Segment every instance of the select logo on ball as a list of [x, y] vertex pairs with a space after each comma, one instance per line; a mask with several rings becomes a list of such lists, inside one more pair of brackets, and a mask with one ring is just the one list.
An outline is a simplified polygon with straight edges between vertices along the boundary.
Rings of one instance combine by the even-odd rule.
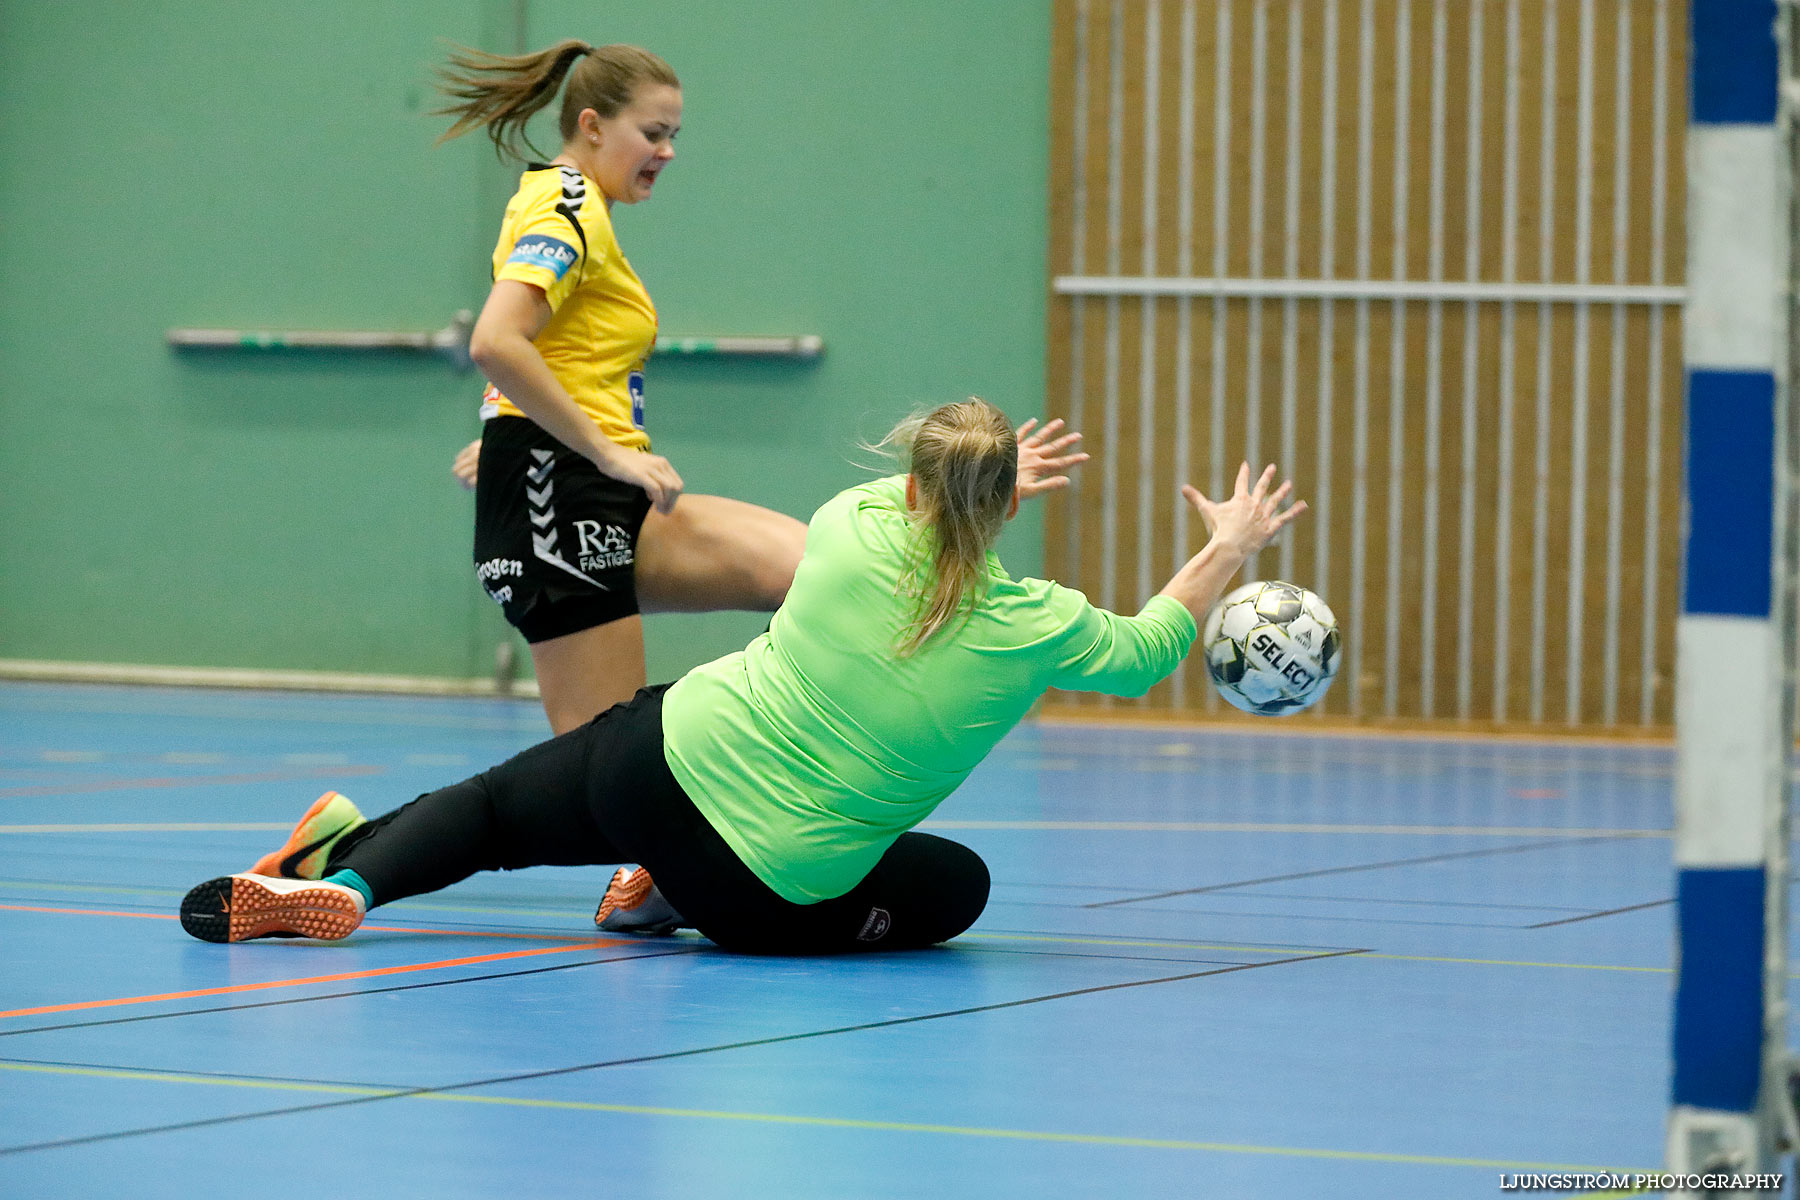
[[1336, 672], [1341, 639], [1334, 613], [1317, 595], [1293, 583], [1266, 581], [1244, 585], [1225, 596], [1208, 615], [1201, 639], [1209, 676], [1222, 697], [1241, 710], [1259, 715], [1286, 715], [1310, 707], [1324, 694]]

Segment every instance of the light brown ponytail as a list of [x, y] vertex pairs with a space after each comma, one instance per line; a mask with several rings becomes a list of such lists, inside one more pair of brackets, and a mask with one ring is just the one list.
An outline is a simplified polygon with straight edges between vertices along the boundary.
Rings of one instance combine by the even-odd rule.
[[530, 118], [553, 101], [567, 76], [558, 128], [565, 143], [576, 135], [580, 111], [592, 108], [603, 118], [612, 118], [630, 103], [637, 88], [645, 82], [680, 88], [678, 77], [665, 61], [645, 49], [621, 44], [595, 47], [571, 38], [533, 54], [510, 56], [459, 47], [439, 74], [439, 89], [455, 102], [433, 112], [457, 118], [438, 141], [450, 140], [478, 127], [484, 129], [500, 155], [520, 159], [543, 156], [524, 133]]
[[917, 610], [897, 649], [901, 657], [911, 656], [945, 626], [972, 611], [986, 589], [987, 555], [999, 537], [1011, 508], [1016, 481], [1018, 441], [1004, 414], [986, 402], [974, 397], [901, 422], [881, 444], [902, 450], [916, 485], [916, 507], [912, 515], [919, 540], [918, 558], [902, 584], [917, 597]]

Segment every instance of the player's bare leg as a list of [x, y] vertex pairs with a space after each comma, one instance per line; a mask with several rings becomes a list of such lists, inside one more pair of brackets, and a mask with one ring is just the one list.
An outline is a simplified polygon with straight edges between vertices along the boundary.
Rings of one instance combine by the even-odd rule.
[[647, 683], [641, 616], [634, 615], [571, 634], [531, 644], [530, 648], [543, 706], [553, 733], [560, 734], [583, 724], [615, 704], [628, 700]]
[[805, 545], [806, 524], [770, 509], [724, 497], [684, 494], [672, 513], [649, 512], [640, 534], [635, 567], [635, 580], [641, 606], [645, 612], [698, 612], [730, 610], [773, 612], [786, 596]]

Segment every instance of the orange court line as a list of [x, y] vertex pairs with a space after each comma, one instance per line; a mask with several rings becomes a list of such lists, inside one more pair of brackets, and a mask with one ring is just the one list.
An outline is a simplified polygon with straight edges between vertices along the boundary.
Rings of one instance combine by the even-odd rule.
[[78, 1002], [5, 1011], [0, 1011], [0, 1019], [58, 1013], [108, 1007], [234, 994], [279, 988], [362, 979], [463, 966], [470, 966], [526, 957], [621, 945], [623, 939], [601, 939], [560, 946], [545, 947], [421, 963], [315, 976], [142, 996]]
[[0, 909], [14, 911], [83, 915], [97, 915], [166, 920], [177, 919], [173, 914], [165, 914], [104, 910], [96, 910], [4, 904], [0, 904]]
[[[393, 927], [362, 924], [358, 929], [377, 932], [399, 932], [494, 938], [564, 941], [593, 941], [588, 935], [541, 933], [543, 934], [406, 926]], [[163, 920], [179, 919], [173, 914], [0, 904], [0, 910], [78, 915], [91, 915]]]
[[316, 766], [298, 767], [277, 771], [227, 775], [203, 775], [103, 780], [80, 786], [46, 785], [0, 788], [0, 798], [85, 794], [116, 790], [189, 786], [213, 786], [315, 779], [325, 774], [365, 776], [384, 772], [387, 768], [375, 765], [320, 764]]

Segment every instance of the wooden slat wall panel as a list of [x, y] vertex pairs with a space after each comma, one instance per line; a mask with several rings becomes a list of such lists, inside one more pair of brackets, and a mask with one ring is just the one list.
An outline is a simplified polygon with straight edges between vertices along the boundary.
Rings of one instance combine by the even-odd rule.
[[[1669, 726], [1679, 553], [1680, 321], [1676, 305], [1053, 294], [1049, 318], [1051, 407], [1079, 425], [1096, 460], [1048, 517], [1048, 569], [1111, 608], [1133, 611], [1204, 537], [1199, 521], [1176, 513], [1180, 475], [1206, 490], [1226, 487], [1239, 459], [1279, 460], [1315, 509], [1246, 576], [1294, 578], [1332, 602], [1348, 635], [1345, 671], [1311, 719], [1596, 728]], [[1685, 3], [1668, 0], [1058, 0], [1053, 62], [1051, 263], [1053, 275], [1677, 285], [1681, 282]], [[1197, 666], [1186, 666], [1145, 701], [1154, 710], [1228, 716]], [[1109, 707], [1106, 698], [1057, 696], [1059, 707]]]

